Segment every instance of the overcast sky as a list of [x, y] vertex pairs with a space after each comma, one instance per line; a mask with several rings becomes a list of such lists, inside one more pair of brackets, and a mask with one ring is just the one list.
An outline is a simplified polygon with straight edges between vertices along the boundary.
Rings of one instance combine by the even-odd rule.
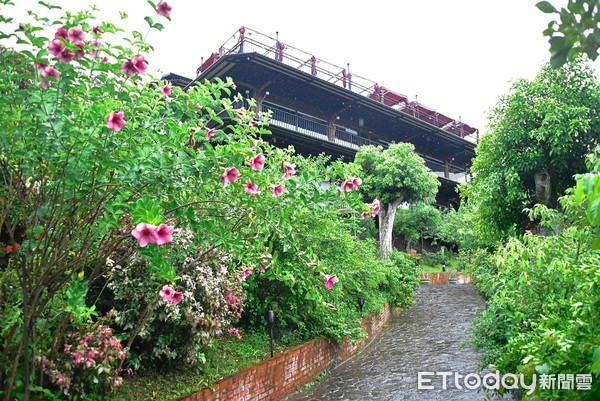
[[[448, 116], [485, 131], [486, 115], [500, 96], [509, 90], [510, 82], [520, 77], [531, 79], [549, 58], [547, 39], [541, 34], [552, 18], [534, 7], [539, 0], [466, 0], [392, 1], [372, 0], [364, 2], [325, 0], [282, 1], [266, 0], [224, 1], [170, 0], [172, 22], [165, 21], [165, 31], [152, 31], [147, 40], [156, 47], [154, 54], [147, 57], [152, 71], [158, 76], [170, 72], [193, 78], [202, 58], [207, 58], [243, 25], [274, 38], [277, 31], [282, 42], [336, 65], [343, 66], [349, 63], [351, 72], [406, 95], [413, 101], [417, 95], [419, 102]], [[150, 15], [150, 7], [145, 0], [92, 0], [69, 1], [55, 1], [68, 9], [81, 9], [86, 4], [95, 4], [103, 11], [101, 17], [119, 24], [118, 10], [126, 11], [130, 15], [123, 27], [146, 32], [143, 15]], [[35, 0], [16, 0], [19, 8], [40, 8]]]

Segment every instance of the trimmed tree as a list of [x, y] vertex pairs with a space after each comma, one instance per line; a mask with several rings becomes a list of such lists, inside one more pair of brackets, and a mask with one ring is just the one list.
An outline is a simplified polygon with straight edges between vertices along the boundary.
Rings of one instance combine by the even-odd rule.
[[585, 158], [600, 141], [600, 86], [593, 70], [588, 64], [580, 61], [575, 63], [569, 63], [559, 69], [553, 69], [548, 65], [544, 66], [533, 81], [521, 79], [513, 84], [512, 91], [501, 98], [490, 116], [489, 132], [483, 136], [476, 149], [477, 155], [473, 162], [474, 179], [461, 187], [461, 195], [469, 200], [475, 210], [477, 226], [485, 242], [491, 244], [513, 235], [520, 235], [526, 230], [537, 229], [537, 222], [532, 222], [524, 209], [541, 203], [551, 208], [556, 208], [558, 198], [575, 183], [573, 176], [586, 171]]
[[392, 251], [392, 235], [394, 219], [398, 208], [404, 202], [411, 204], [419, 202], [430, 203], [434, 201], [439, 184], [438, 177], [425, 166], [425, 161], [414, 152], [414, 145], [407, 143], [397, 143], [384, 150], [381, 146], [376, 147], [371, 145], [361, 147], [355, 157], [355, 163], [361, 167], [363, 183], [360, 191], [368, 198], [378, 198], [382, 204], [379, 214], [379, 235], [380, 249], [382, 258], [387, 258]]

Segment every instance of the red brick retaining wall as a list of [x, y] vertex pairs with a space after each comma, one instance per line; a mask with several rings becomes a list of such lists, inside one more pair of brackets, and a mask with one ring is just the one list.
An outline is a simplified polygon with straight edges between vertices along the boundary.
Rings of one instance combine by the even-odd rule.
[[365, 328], [368, 337], [353, 344], [347, 339], [339, 343], [331, 343], [323, 339], [315, 339], [275, 356], [259, 365], [253, 366], [224, 379], [210, 388], [204, 389], [194, 394], [178, 398], [178, 401], [219, 401], [232, 400], [238, 401], [249, 400], [280, 400], [297, 391], [297, 387], [314, 381], [326, 368], [335, 366], [345, 361], [367, 345], [381, 330], [388, 321], [391, 315], [390, 307], [386, 304], [381, 311], [363, 319], [361, 326]]
[[452, 278], [456, 279], [457, 284], [466, 284], [470, 283], [470, 276], [462, 273], [455, 273], [442, 272], [438, 273], [425, 273], [421, 275], [421, 280], [428, 280], [430, 284], [448, 284], [451, 277]]

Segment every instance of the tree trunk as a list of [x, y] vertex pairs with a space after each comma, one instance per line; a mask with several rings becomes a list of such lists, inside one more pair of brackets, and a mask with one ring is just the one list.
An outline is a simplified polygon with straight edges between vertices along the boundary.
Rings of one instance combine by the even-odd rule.
[[387, 259], [392, 251], [392, 239], [393, 225], [396, 212], [402, 201], [402, 199], [397, 199], [388, 204], [382, 204], [379, 214], [379, 232], [380, 252], [382, 259]]
[[536, 203], [542, 204], [546, 206], [551, 207], [551, 201], [552, 189], [551, 176], [548, 171], [545, 169], [534, 174], [535, 186], [535, 199]]

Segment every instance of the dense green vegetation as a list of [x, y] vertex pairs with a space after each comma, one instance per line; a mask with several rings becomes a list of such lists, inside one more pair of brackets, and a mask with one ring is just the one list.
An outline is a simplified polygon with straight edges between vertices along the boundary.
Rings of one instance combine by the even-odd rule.
[[[409, 305], [420, 274], [413, 260], [393, 251], [386, 260], [379, 258], [378, 246], [367, 229], [380, 208], [373, 198], [364, 203], [358, 191], [361, 183], [359, 166], [323, 158], [305, 158], [267, 143], [269, 114], [256, 114], [253, 102], [245, 109], [230, 80], [195, 85], [185, 91], [149, 76], [146, 72], [152, 49], [141, 32], [132, 32], [127, 47], [111, 44], [111, 37], [121, 32], [113, 23], [96, 21], [92, 12], [65, 12], [49, 3], [40, 3], [47, 11], [31, 13], [29, 23], [0, 37], [18, 39], [19, 47], [0, 51], [0, 124], [3, 128], [0, 144], [0, 399], [90, 399], [110, 396], [129, 400], [143, 377], [150, 378], [140, 399], [155, 393], [162, 398], [203, 386], [264, 357], [265, 312], [276, 312], [276, 342], [281, 346], [321, 335], [336, 342], [346, 336], [353, 340], [366, 335], [358, 325], [362, 317], [389, 303], [400, 306]], [[156, 18], [147, 17], [149, 32], [163, 29], [170, 7], [149, 1]], [[176, 384], [152, 379], [157, 373], [183, 378]], [[10, 21], [10, 1], [3, 0], [3, 21]], [[365, 297], [364, 309], [358, 308], [357, 296]]]
[[[475, 179], [462, 188], [464, 213], [470, 213], [483, 247], [470, 252], [474, 264], [468, 264], [477, 286], [488, 301], [488, 307], [476, 320], [473, 342], [485, 352], [480, 366], [505, 373], [524, 374], [528, 383], [535, 374], [539, 384], [534, 393], [522, 397], [529, 400], [597, 400], [600, 396], [600, 176], [599, 168], [600, 117], [600, 88], [592, 70], [580, 59], [555, 71], [545, 66], [532, 82], [522, 80], [516, 83], [512, 92], [501, 100], [492, 117], [491, 131], [479, 144], [474, 165]], [[544, 388], [539, 383], [543, 375], [557, 377], [564, 375], [586, 375], [592, 382], [590, 390]], [[535, 176], [542, 170], [548, 179], [541, 185]]]

